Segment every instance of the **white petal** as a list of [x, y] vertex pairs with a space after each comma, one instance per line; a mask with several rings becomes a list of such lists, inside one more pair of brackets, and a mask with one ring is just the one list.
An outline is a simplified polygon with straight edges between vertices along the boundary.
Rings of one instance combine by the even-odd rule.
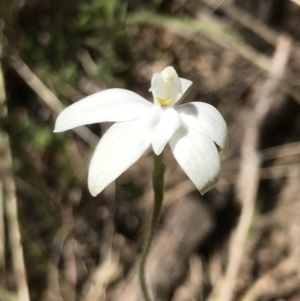
[[185, 98], [186, 94], [188, 91], [188, 90], [193, 83], [192, 81], [182, 78], [180, 78], [182, 90], [182, 92], [179, 96], [178, 94], [178, 97], [176, 101], [176, 104], [178, 104]]
[[55, 132], [59, 132], [83, 125], [108, 121], [112, 122], [123, 121], [127, 121], [139, 118], [145, 110], [149, 109], [153, 104], [148, 101], [137, 94], [131, 91], [123, 89], [108, 89], [89, 96], [75, 103], [64, 110], [60, 113], [56, 121], [55, 128]]
[[170, 139], [178, 128], [179, 128], [182, 123], [180, 115], [177, 113], [175, 109], [171, 108], [163, 108], [162, 111], [160, 119], [155, 129], [153, 134], [152, 143], [153, 149], [156, 155], [162, 154], [161, 153]]
[[139, 159], [151, 144], [151, 137], [144, 132], [143, 127], [140, 126], [140, 119], [136, 120], [114, 124], [105, 134], [101, 139], [92, 158], [89, 169], [88, 184], [90, 192], [94, 197], [98, 194], [108, 185]]
[[154, 105], [148, 109], [141, 117], [141, 126], [145, 128], [145, 130], [147, 130], [150, 135], [152, 135], [155, 129], [161, 118], [163, 111], [162, 107], [159, 105]]
[[220, 171], [220, 162], [218, 152], [216, 147], [211, 139], [204, 136], [187, 127], [181, 126], [171, 139], [170, 142], [171, 149], [175, 158], [181, 167], [200, 192], [203, 194], [215, 186], [218, 180]]
[[219, 157], [221, 161], [225, 159], [228, 149], [229, 142], [228, 135], [227, 138], [225, 142], [225, 145], [223, 149], [219, 150]]
[[187, 103], [176, 108], [176, 109], [181, 116], [183, 122], [189, 127], [198, 132], [210, 138], [223, 150], [225, 149], [227, 138], [227, 128], [225, 120], [216, 108], [209, 104], [201, 102], [190, 102], [192, 103]]

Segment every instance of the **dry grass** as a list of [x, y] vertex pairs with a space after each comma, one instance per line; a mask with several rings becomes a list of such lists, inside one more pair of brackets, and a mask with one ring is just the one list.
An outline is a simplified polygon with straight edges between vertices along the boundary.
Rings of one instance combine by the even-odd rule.
[[[186, 301], [190, 300], [233, 301], [285, 300], [294, 301], [300, 299], [299, 266], [299, 202], [300, 130], [299, 33], [289, 24], [298, 24], [296, 0], [285, 3], [291, 17], [283, 14], [282, 23], [272, 26], [268, 18], [274, 9], [270, 3], [264, 8], [239, 1], [206, 1], [172, 1], [171, 5], [165, 4], [152, 14], [128, 13], [126, 51], [130, 52], [130, 65], [120, 72], [127, 79], [126, 87], [149, 98], [148, 90], [151, 74], [169, 64], [174, 65], [182, 77], [189, 78], [195, 82], [187, 100], [206, 101], [217, 107], [228, 122], [230, 142], [228, 155], [223, 164], [221, 178], [215, 189], [201, 198], [172, 157], [169, 149], [164, 153], [167, 166], [165, 200], [161, 226], [150, 257], [149, 278], [157, 293], [157, 300]], [[28, 63], [13, 51], [13, 41], [7, 40], [3, 60], [5, 68], [6, 94], [0, 76], [0, 104], [2, 113], [7, 93], [10, 103], [6, 126], [10, 137], [14, 164], [7, 169], [7, 158], [1, 157], [0, 206], [0, 300], [29, 300], [28, 288], [32, 300], [112, 300], [121, 300], [126, 292], [126, 301], [139, 299], [138, 285], [134, 275], [144, 231], [152, 204], [151, 177], [152, 167], [151, 156], [147, 154], [118, 179], [115, 185], [95, 199], [90, 196], [86, 187], [87, 163], [101, 131], [96, 127], [76, 129], [75, 135], [53, 136], [46, 149], [40, 149], [32, 137], [23, 129], [28, 118], [45, 128], [54, 124], [55, 117], [63, 107], [60, 97], [66, 96], [74, 101], [86, 94], [109, 86], [97, 69], [103, 61], [101, 50], [84, 45], [76, 52], [78, 81], [75, 87], [50, 75], [41, 66]], [[7, 199], [12, 206], [7, 208], [6, 219], [2, 218]], [[15, 204], [18, 198], [19, 218]], [[166, 11], [173, 16], [166, 17]], [[185, 199], [190, 207], [183, 204]]]

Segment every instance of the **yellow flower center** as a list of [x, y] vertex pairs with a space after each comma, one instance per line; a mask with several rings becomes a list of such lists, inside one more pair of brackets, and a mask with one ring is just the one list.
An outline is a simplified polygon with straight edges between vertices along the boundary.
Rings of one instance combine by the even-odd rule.
[[169, 105], [172, 101], [172, 98], [166, 99], [161, 98], [157, 97], [156, 97], [158, 102], [163, 106]]

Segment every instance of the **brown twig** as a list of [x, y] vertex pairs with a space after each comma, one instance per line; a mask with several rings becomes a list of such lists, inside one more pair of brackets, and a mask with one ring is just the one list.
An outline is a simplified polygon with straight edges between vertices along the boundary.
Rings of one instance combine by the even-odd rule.
[[81, 51], [77, 53], [77, 57], [81, 64], [85, 72], [93, 84], [93, 87], [94, 91], [91, 91], [94, 93], [100, 90], [106, 89], [107, 87], [104, 81], [100, 78], [97, 66], [89, 53], [86, 49], [82, 49]]
[[[18, 215], [16, 191], [12, 168], [12, 157], [8, 133], [1, 131], [0, 134], [0, 152], [1, 156], [0, 161], [1, 174], [4, 190], [4, 208], [7, 221], [7, 229], [12, 261], [13, 270], [17, 288], [18, 301], [30, 301], [28, 286], [26, 276], [26, 271], [23, 253], [23, 248], [19, 226]], [[3, 113], [2, 118], [6, 117], [5, 91], [1, 92], [1, 110]], [[0, 64], [0, 78], [3, 79], [2, 70], [2, 66]], [[0, 40], [0, 57], [2, 57], [2, 46]], [[2, 81], [2, 90], [4, 90], [3, 80]]]
[[5, 145], [7, 153], [6, 156], [6, 162], [10, 162], [9, 167], [10, 171], [7, 171], [7, 173], [3, 180], [5, 188], [5, 211], [8, 223], [8, 234], [12, 259], [14, 274], [17, 286], [18, 301], [30, 301], [29, 292], [26, 277], [26, 271], [25, 267], [21, 237], [19, 226], [17, 208], [17, 203], [15, 183], [13, 177], [11, 173], [11, 153], [9, 147], [9, 140], [7, 135]]
[[0, 179], [0, 281], [3, 280], [3, 275], [5, 268], [5, 232], [4, 213], [4, 200], [3, 187], [3, 183]]
[[[59, 100], [50, 89], [45, 86], [44, 84], [30, 69], [18, 56], [14, 56], [10, 58], [9, 63], [10, 65], [19, 75], [33, 91], [37, 94], [44, 104], [45, 104], [57, 115], [62, 111], [64, 107]], [[97, 136], [86, 127], [82, 127], [76, 128], [73, 131], [87, 143], [93, 147], [97, 147], [96, 146], [99, 140]]]
[[230, 17], [245, 27], [251, 30], [256, 34], [265, 40], [274, 45], [276, 45], [279, 34], [275, 31], [266, 25], [261, 21], [250, 14], [239, 8], [234, 5], [226, 3], [226, 2], [218, 0], [203, 0], [203, 2], [214, 10], [216, 6], [217, 7], [224, 11]]
[[289, 0], [292, 2], [299, 6], [300, 6], [300, 0]]
[[63, 295], [65, 292], [68, 298], [74, 299], [75, 293], [74, 286], [66, 281], [65, 277], [62, 277], [58, 268], [64, 248], [68, 238], [71, 234], [73, 227], [72, 223], [67, 223], [65, 222], [58, 230], [55, 235], [52, 242], [52, 260], [54, 263], [49, 263], [48, 276], [48, 294], [50, 294], [57, 300], [64, 300]]
[[261, 125], [270, 110], [274, 93], [278, 87], [280, 79], [283, 75], [292, 44], [288, 38], [282, 36], [278, 41], [275, 54], [274, 54], [272, 67], [270, 77], [262, 86], [255, 97], [257, 101], [256, 105], [252, 113], [247, 117], [249, 118], [245, 124], [245, 130], [244, 139], [242, 143], [241, 162], [241, 168], [236, 188], [237, 196], [242, 206], [241, 216], [232, 240], [229, 251], [229, 259], [224, 278], [217, 290], [214, 300], [221, 301], [228, 301], [232, 300], [234, 293], [234, 287], [239, 271], [244, 251], [248, 233], [254, 213], [255, 204], [259, 178], [260, 158], [257, 150], [259, 141], [259, 133]]
[[183, 301], [198, 300], [202, 300], [203, 298], [203, 291], [204, 277], [203, 268], [201, 260], [198, 256], [194, 255], [190, 257], [189, 264], [189, 271], [187, 279], [175, 292], [172, 301]]
[[89, 282], [86, 286], [88, 290], [86, 294], [81, 300], [85, 301], [104, 300], [105, 295], [108, 287], [120, 276], [123, 270], [119, 260], [119, 256], [115, 252], [111, 252], [111, 256], [105, 258], [105, 260], [99, 265], [97, 267], [90, 277]]
[[[3, 274], [5, 267], [5, 232], [4, 213], [4, 193], [3, 189], [4, 189], [2, 180], [1, 182], [0, 180], [0, 280], [2, 280]], [[6, 109], [7, 111], [5, 104], [6, 96], [4, 82], [2, 68], [2, 67], [0, 62], [0, 118], [2, 117], [6, 118]], [[0, 43], [0, 59], [2, 55], [2, 47]]]
[[273, 298], [280, 297], [283, 295], [288, 294], [299, 289], [300, 281], [299, 258], [297, 253], [297, 256], [293, 255], [279, 263], [279, 264], [269, 271], [255, 282], [253, 286], [249, 289], [241, 299], [241, 301], [256, 301], [261, 300], [272, 297]]

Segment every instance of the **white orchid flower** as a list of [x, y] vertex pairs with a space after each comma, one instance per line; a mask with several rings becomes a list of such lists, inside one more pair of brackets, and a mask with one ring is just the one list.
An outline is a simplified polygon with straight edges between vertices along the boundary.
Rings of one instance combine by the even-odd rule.
[[88, 184], [91, 193], [94, 197], [99, 193], [139, 159], [151, 145], [156, 156], [161, 154], [168, 142], [175, 158], [183, 170], [201, 193], [203, 194], [212, 188], [218, 181], [220, 170], [220, 160], [217, 145], [222, 153], [226, 145], [227, 137], [227, 128], [226, 123], [220, 113], [212, 106], [206, 103], [194, 102], [178, 105], [193, 82], [179, 77], [173, 67], [166, 67], [162, 72], [153, 75], [150, 90], [153, 94], [154, 104], [133, 92], [123, 89], [110, 89], [99, 92], [87, 97], [63, 110], [56, 120], [55, 132], [62, 132], [83, 125], [101, 122], [115, 122], [104, 135], [96, 148], [89, 167]]

